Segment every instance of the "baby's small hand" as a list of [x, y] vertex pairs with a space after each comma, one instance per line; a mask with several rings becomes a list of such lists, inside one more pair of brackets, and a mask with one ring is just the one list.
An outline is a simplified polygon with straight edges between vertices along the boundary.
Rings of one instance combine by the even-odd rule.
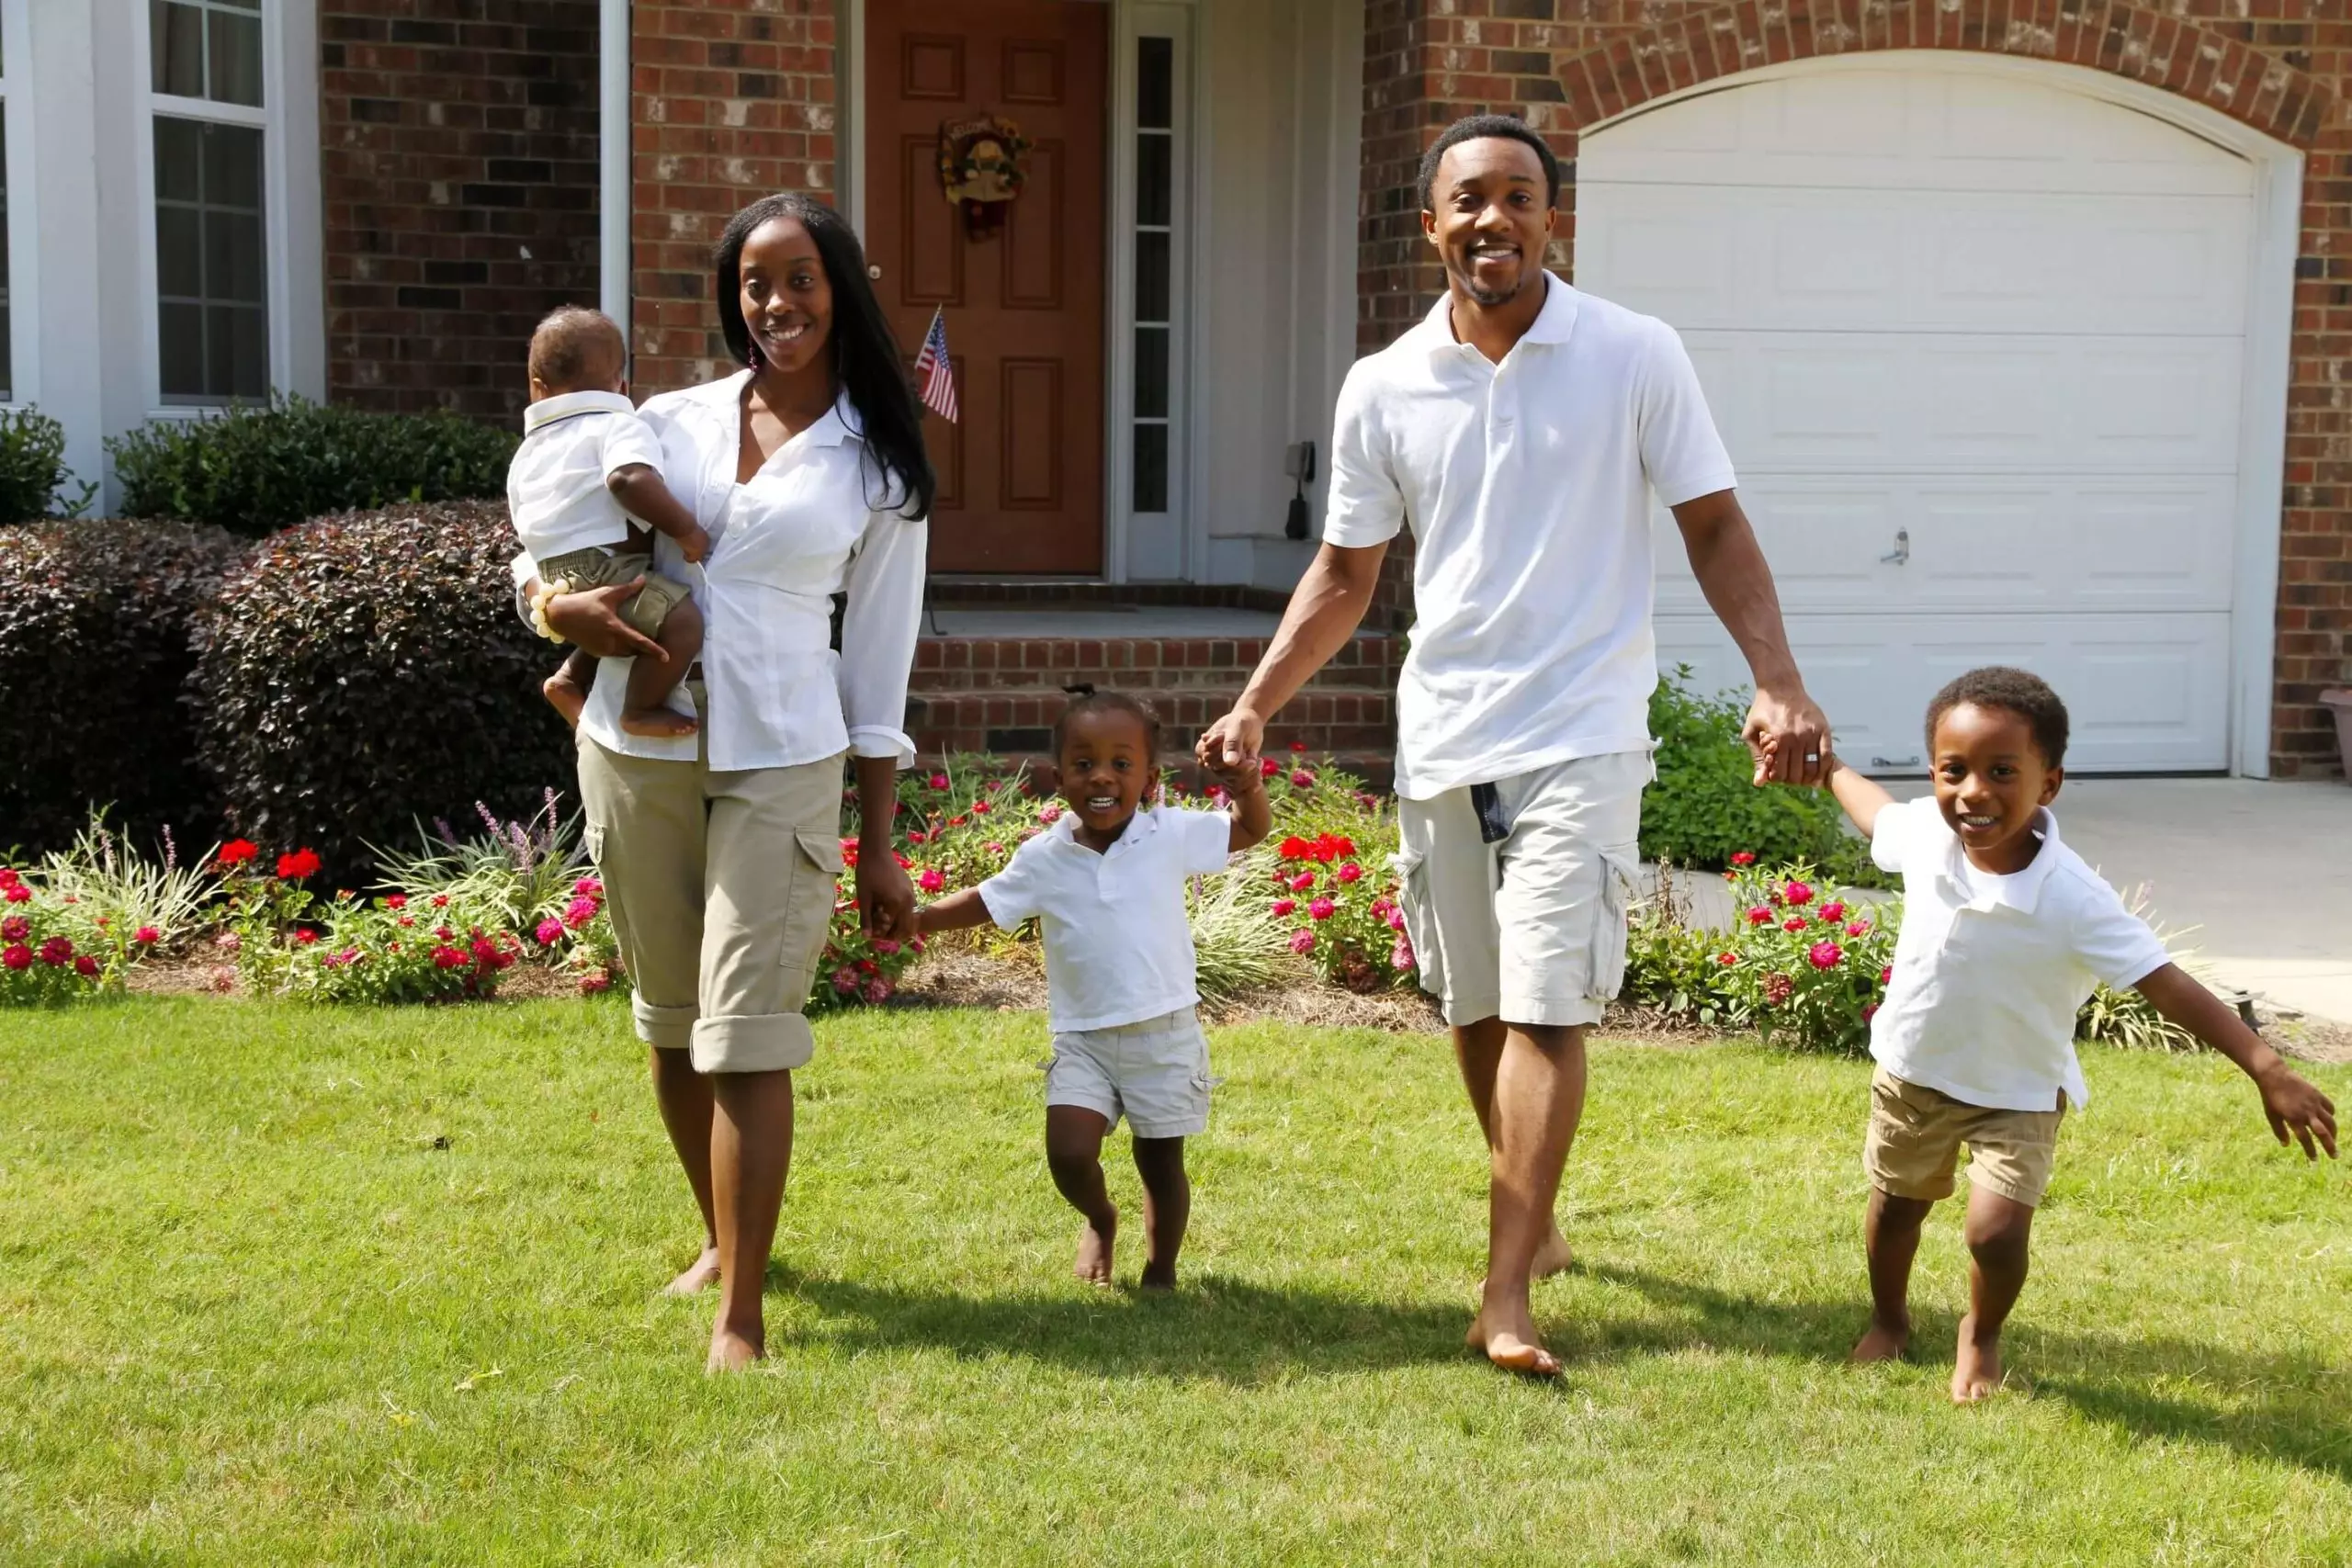
[[697, 525], [679, 537], [678, 543], [684, 559], [689, 563], [698, 564], [706, 558], [711, 547], [711, 540], [706, 530]]

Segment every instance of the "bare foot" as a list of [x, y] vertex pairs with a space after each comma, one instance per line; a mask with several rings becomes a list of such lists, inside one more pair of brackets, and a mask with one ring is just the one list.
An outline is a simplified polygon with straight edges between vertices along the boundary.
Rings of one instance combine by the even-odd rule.
[[677, 1297], [690, 1296], [700, 1292], [718, 1283], [720, 1274], [718, 1252], [715, 1246], [707, 1247], [693, 1264], [675, 1277], [664, 1289], [663, 1294]]
[[1999, 1391], [2005, 1380], [1997, 1337], [1979, 1344], [1973, 1333], [1973, 1316], [1964, 1316], [1960, 1325], [1955, 1367], [1950, 1392], [1955, 1404], [1975, 1404]]
[[756, 1341], [734, 1332], [720, 1328], [715, 1329], [706, 1365], [707, 1373], [732, 1372], [744, 1370], [764, 1357], [763, 1347]]
[[545, 697], [572, 728], [576, 728], [588, 696], [587, 691], [574, 682], [562, 671], [543, 682], [542, 691]]
[[1166, 1292], [1175, 1291], [1177, 1280], [1176, 1272], [1172, 1264], [1165, 1267], [1148, 1263], [1143, 1270], [1139, 1280], [1139, 1289], [1147, 1292]]
[[1907, 1324], [1898, 1326], [1885, 1325], [1873, 1318], [1865, 1334], [1849, 1353], [1849, 1360], [1852, 1363], [1871, 1363], [1901, 1359], [1906, 1349], [1910, 1330]]
[[1073, 1272], [1076, 1279], [1107, 1288], [1113, 1281], [1113, 1259], [1117, 1221], [1116, 1210], [1113, 1209], [1107, 1223], [1099, 1229], [1091, 1221], [1083, 1224]]
[[1508, 1323], [1498, 1316], [1490, 1321], [1488, 1310], [1482, 1308], [1464, 1338], [1468, 1348], [1485, 1355], [1492, 1364], [1500, 1369], [1532, 1377], [1547, 1378], [1558, 1376], [1562, 1370], [1559, 1360], [1541, 1345], [1531, 1319], [1522, 1313], [1518, 1323]]
[[678, 738], [695, 735], [698, 727], [695, 720], [665, 707], [627, 711], [619, 721], [623, 733], [648, 738]]
[[1572, 1248], [1555, 1223], [1548, 1228], [1546, 1235], [1539, 1245], [1532, 1263], [1532, 1276], [1538, 1279], [1548, 1278], [1566, 1271], [1574, 1262]]

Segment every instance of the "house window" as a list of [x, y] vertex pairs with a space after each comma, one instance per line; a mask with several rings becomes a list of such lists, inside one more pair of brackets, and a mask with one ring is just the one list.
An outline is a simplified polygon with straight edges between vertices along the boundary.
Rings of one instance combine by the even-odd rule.
[[1132, 508], [1138, 514], [1168, 512], [1170, 490], [1175, 204], [1174, 49], [1170, 37], [1145, 37], [1137, 39], [1135, 212]]
[[266, 239], [266, 118], [262, 0], [149, 0], [157, 353], [160, 393], [166, 403], [210, 404], [266, 397], [270, 384], [268, 269]]

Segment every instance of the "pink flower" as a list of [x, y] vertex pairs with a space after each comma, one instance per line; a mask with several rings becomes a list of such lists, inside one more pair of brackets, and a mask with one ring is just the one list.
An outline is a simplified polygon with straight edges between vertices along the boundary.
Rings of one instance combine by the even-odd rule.
[[241, 949], [241, 939], [237, 932], [222, 932], [215, 938], [215, 946], [221, 951], [233, 953]]
[[1783, 930], [1792, 932], [1798, 932], [1805, 930], [1805, 922], [1801, 917], [1792, 916], [1781, 922]]
[[1786, 1003], [1793, 992], [1793, 983], [1788, 975], [1776, 972], [1767, 976], [1763, 988], [1764, 998], [1768, 1005], [1777, 1006]]
[[986, 852], [991, 854], [1002, 854], [1005, 851], [1005, 847], [1002, 843], [996, 841], [990, 841], [985, 845]]
[[1351, 884], [1360, 880], [1363, 874], [1361, 866], [1355, 863], [1350, 862], [1340, 866], [1336, 874], [1338, 880], [1343, 884]]
[[1039, 821], [1050, 825], [1057, 821], [1063, 814], [1063, 808], [1057, 805], [1047, 805], [1039, 813]]
[[4, 951], [0, 951], [0, 964], [11, 971], [22, 971], [28, 969], [33, 962], [34, 955], [30, 948], [20, 942], [9, 945]]
[[1308, 906], [1308, 913], [1313, 919], [1319, 921], [1329, 919], [1336, 911], [1336, 906], [1330, 898], [1319, 897], [1313, 900]]
[[1720, 965], [1727, 967], [1734, 966], [1738, 963], [1737, 955], [1730, 952], [1725, 952], [1718, 954], [1716, 961]]
[[614, 983], [610, 972], [599, 971], [581, 977], [578, 987], [582, 995], [595, 995], [609, 990]]
[[1280, 764], [1272, 757], [1262, 758], [1261, 766], [1261, 777], [1270, 779], [1281, 773]]
[[842, 966], [836, 970], [831, 979], [831, 983], [837, 994], [853, 995], [858, 991], [860, 977], [853, 968]]
[[43, 942], [38, 952], [38, 955], [41, 962], [51, 966], [62, 966], [74, 955], [73, 944], [69, 939], [61, 936], [53, 937]]
[[1880, 984], [1883, 986], [1891, 982], [1892, 971], [1891, 964], [1882, 969], [1879, 978]]
[[1736, 867], [1745, 867], [1756, 863], [1757, 856], [1752, 852], [1744, 851], [1736, 852], [1730, 857], [1730, 863]]
[[1392, 908], [1386, 917], [1386, 923], [1393, 931], [1403, 931], [1406, 924], [1405, 918], [1401, 908]]
[[599, 878], [593, 876], [583, 876], [575, 882], [573, 889], [576, 896], [594, 897], [602, 897], [605, 892], [605, 886]]
[[594, 919], [600, 907], [594, 898], [581, 897], [573, 899], [566, 907], [562, 919], [565, 924], [575, 930], [582, 929]]
[[161, 933], [155, 927], [143, 925], [136, 929], [132, 939], [135, 944], [151, 945], [161, 942]]
[[918, 878], [918, 884], [923, 891], [935, 894], [944, 889], [945, 883], [944, 874], [936, 868], [925, 868]]
[[456, 933], [452, 928], [444, 925], [435, 928], [434, 933], [437, 940], [445, 943], [454, 941]]
[[1294, 932], [1289, 943], [1291, 951], [1297, 954], [1304, 955], [1313, 951], [1316, 940], [1313, 931], [1307, 928], [1302, 928]]
[[1801, 907], [1810, 902], [1815, 896], [1815, 890], [1809, 886], [1800, 882], [1791, 881], [1785, 886], [1784, 894], [1787, 901], [1791, 906]]
[[21, 916], [13, 916], [0, 921], [0, 941], [10, 942], [20, 942], [28, 939], [30, 933], [30, 923], [28, 918]]
[[1274, 900], [1271, 907], [1271, 913], [1273, 918], [1279, 919], [1287, 918], [1295, 912], [1297, 906], [1294, 899], [1286, 897]]
[[910, 829], [907, 835], [908, 840], [910, 844], [920, 845], [928, 841], [928, 835], [922, 829]]
[[1295, 788], [1303, 789], [1312, 788], [1316, 782], [1316, 776], [1310, 772], [1303, 768], [1295, 771], [1291, 773], [1289, 782]]
[[217, 967], [212, 971], [209, 980], [210, 989], [220, 994], [228, 994], [233, 991], [237, 983], [237, 973], [233, 967], [224, 965]]
[[1401, 971], [1409, 970], [1415, 967], [1416, 956], [1408, 940], [1401, 938], [1393, 944], [1390, 959], [1392, 968]]
[[1815, 969], [1826, 970], [1836, 967], [1844, 956], [1843, 951], [1835, 942], [1822, 942], [1815, 944], [1808, 951], [1808, 960]]
[[894, 940], [878, 938], [872, 942], [873, 952], [885, 956], [894, 956], [901, 951], [901, 945]]
[[14, 883], [0, 890], [0, 897], [12, 904], [28, 902], [32, 897], [29, 889], [19, 883]]
[[564, 933], [565, 926], [558, 919], [550, 918], [543, 920], [537, 927], [534, 934], [542, 946], [551, 946], [560, 940]]
[[888, 1000], [893, 993], [893, 986], [887, 976], [876, 975], [865, 981], [862, 988], [862, 994], [867, 1004], [879, 1005]]
[[1288, 885], [1292, 891], [1301, 893], [1306, 892], [1315, 886], [1315, 875], [1311, 873], [1302, 872], [1293, 878]]
[[938, 773], [930, 776], [927, 786], [934, 791], [944, 791], [950, 788], [950, 779], [944, 773]]
[[1859, 938], [1867, 935], [1871, 929], [1871, 922], [1865, 919], [1857, 919], [1848, 924], [1845, 929], [1849, 937]]
[[1880, 1010], [1880, 1004], [1874, 1002], [1865, 1005], [1860, 1010], [1860, 1018], [1866, 1024], [1870, 1023]]
[[1843, 920], [1847, 912], [1845, 904], [1841, 901], [1833, 901], [1822, 905], [1817, 914], [1822, 922], [1827, 924], [1836, 924]]
[[404, 894], [394, 893], [384, 897], [381, 902], [385, 908], [397, 911], [406, 908], [408, 899]]
[[1747, 918], [1751, 926], [1760, 926], [1770, 922], [1773, 918], [1771, 909], [1765, 906], [1760, 905], [1749, 908], [1747, 913]]

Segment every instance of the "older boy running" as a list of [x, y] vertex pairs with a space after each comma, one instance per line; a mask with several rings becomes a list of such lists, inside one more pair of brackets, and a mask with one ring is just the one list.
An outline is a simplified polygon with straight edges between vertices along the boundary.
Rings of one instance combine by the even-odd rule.
[[1540, 1343], [1529, 1307], [1530, 1280], [1568, 1262], [1552, 1208], [1586, 1089], [1585, 1035], [1623, 980], [1624, 884], [1636, 857], [1641, 788], [1652, 778], [1645, 706], [1656, 680], [1649, 491], [1673, 510], [1702, 590], [1747, 660], [1758, 692], [1746, 733], [1759, 752], [1758, 781], [1817, 782], [1829, 737], [1791, 657], [1769, 568], [1733, 492], [1734, 474], [1678, 335], [1664, 324], [1573, 289], [1540, 265], [1557, 216], [1558, 165], [1541, 140], [1517, 120], [1482, 116], [1449, 127], [1422, 162], [1423, 229], [1442, 257], [1449, 290], [1423, 322], [1352, 368], [1340, 398], [1325, 540], [1238, 705], [1202, 737], [1204, 762], [1256, 758], [1268, 719], [1353, 635], [1370, 602], [1387, 542], [1408, 525], [1415, 536], [1416, 622], [1397, 697], [1403, 904], [1424, 987], [1442, 997], [1464, 1079], [1490, 1149], [1489, 1267], [1469, 1342], [1507, 1370], [1553, 1376], [1560, 1364]]

